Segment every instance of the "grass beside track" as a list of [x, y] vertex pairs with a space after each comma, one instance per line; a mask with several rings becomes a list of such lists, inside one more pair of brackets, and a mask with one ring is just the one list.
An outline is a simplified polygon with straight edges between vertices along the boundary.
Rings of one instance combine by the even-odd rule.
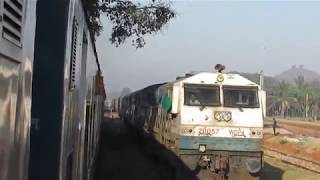
[[287, 164], [273, 158], [267, 157], [264, 158], [265, 164], [265, 166], [262, 172], [262, 176], [261, 179], [264, 180], [319, 180], [320, 178], [320, 174], [309, 171], [304, 169], [298, 168], [292, 165]]

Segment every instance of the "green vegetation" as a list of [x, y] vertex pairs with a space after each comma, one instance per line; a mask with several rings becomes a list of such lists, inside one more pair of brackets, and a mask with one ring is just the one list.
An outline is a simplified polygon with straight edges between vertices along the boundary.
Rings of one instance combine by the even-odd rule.
[[110, 41], [117, 46], [124, 43], [128, 38], [131, 38], [133, 47], [140, 48], [144, 46], [145, 44], [144, 36], [154, 34], [160, 31], [170, 20], [176, 16], [176, 14], [173, 10], [168, 2], [164, 0], [150, 0], [146, 2], [141, 1], [121, 0], [82, 0], [85, 7], [87, 11], [89, 26], [91, 33], [92, 37], [98, 36], [101, 32], [103, 27], [100, 18], [103, 14], [111, 21], [112, 25], [112, 31]]
[[289, 141], [285, 139], [281, 139], [280, 142], [280, 144], [287, 144], [288, 142]]
[[303, 76], [298, 76], [294, 83], [289, 83], [285, 81], [281, 81], [274, 87], [273, 87], [271, 91], [267, 92], [268, 115], [273, 116], [280, 116], [284, 118], [291, 117], [296, 117], [316, 120], [319, 118], [320, 96], [320, 87], [314, 84], [305, 81]]
[[[266, 76], [264, 79], [264, 87], [267, 92], [267, 116], [279, 116], [283, 118], [302, 118], [306, 119], [319, 120], [320, 116], [320, 85], [318, 81], [306, 81], [304, 76], [300, 75], [295, 78], [293, 82], [283, 80], [279, 81], [275, 78]], [[259, 74], [257, 73], [253, 74], [249, 73], [238, 73], [254, 82], [259, 84]], [[232, 73], [237, 73], [236, 71]]]

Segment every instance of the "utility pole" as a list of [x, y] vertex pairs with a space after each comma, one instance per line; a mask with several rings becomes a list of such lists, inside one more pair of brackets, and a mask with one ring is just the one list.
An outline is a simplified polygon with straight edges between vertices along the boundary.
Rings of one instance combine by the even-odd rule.
[[308, 98], [308, 93], [306, 93], [305, 98], [305, 117], [307, 120], [308, 116], [308, 102], [309, 96]]
[[259, 78], [260, 84], [260, 96], [262, 108], [262, 113], [264, 119], [266, 116], [266, 92], [264, 90], [264, 77], [263, 72], [261, 69]]
[[260, 80], [259, 84], [260, 83], [261, 90], [265, 89], [264, 88], [264, 77], [262, 69], [260, 72], [259, 82]]

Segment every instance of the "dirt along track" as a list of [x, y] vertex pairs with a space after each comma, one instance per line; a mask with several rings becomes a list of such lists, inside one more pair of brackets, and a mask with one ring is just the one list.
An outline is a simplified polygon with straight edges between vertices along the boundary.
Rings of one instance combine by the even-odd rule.
[[[184, 166], [180, 164], [180, 161], [173, 153], [169, 152], [158, 143], [149, 137], [139, 137], [133, 132], [127, 129], [119, 119], [112, 120], [105, 120], [102, 127], [100, 148], [95, 166], [94, 179], [97, 180], [174, 180], [177, 169], [180, 169], [180, 180], [212, 180], [215, 179], [206, 174], [199, 175], [199, 177], [193, 174]], [[276, 160], [265, 159], [264, 166], [261, 176], [262, 180], [290, 180], [293, 178], [285, 178], [295, 176], [294, 172], [299, 172], [299, 174], [305, 174], [308, 172], [295, 167], [288, 167], [280, 161]], [[319, 179], [318, 176], [314, 179]], [[315, 175], [311, 173], [312, 177]]]
[[[281, 119], [277, 118], [277, 127], [285, 129], [295, 134], [298, 134], [306, 136], [316, 137], [320, 137], [320, 123], [318, 122], [313, 122], [298, 120], [293, 120]], [[269, 118], [266, 123], [271, 125], [272, 124], [272, 120]]]
[[178, 175], [180, 180], [197, 180], [198, 178], [190, 172], [187, 168], [182, 165], [177, 157], [172, 153], [168, 151], [158, 143], [149, 137], [137, 137], [135, 133], [127, 129], [119, 119], [111, 120], [106, 120], [104, 123], [102, 128], [100, 150], [98, 154], [96, 165], [96, 169], [94, 174], [95, 180], [171, 180], [175, 179], [178, 170], [180, 170]]
[[[265, 121], [264, 130], [264, 137], [262, 146], [264, 150], [265, 159], [269, 159], [265, 157], [272, 157], [278, 161], [284, 163], [281, 167], [284, 171], [285, 175], [283, 179], [291, 179], [287, 177], [295, 177], [295, 179], [320, 179], [320, 154], [319, 147], [320, 123], [316, 122], [277, 119], [277, 126], [276, 131], [277, 135], [274, 137], [272, 127], [273, 122], [270, 118]], [[291, 168], [287, 169], [289, 164], [295, 166], [295, 171]], [[299, 171], [301, 173], [295, 173]]]

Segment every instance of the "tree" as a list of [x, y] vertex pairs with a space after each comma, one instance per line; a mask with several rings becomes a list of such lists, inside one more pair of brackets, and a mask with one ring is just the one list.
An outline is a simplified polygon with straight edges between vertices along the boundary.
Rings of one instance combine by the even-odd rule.
[[309, 84], [310, 92], [309, 104], [310, 108], [309, 109], [311, 117], [315, 120], [317, 120], [320, 116], [319, 111], [320, 113], [320, 84], [318, 80], [314, 80]]
[[170, 20], [177, 15], [171, 7], [169, 3], [163, 0], [151, 0], [147, 3], [134, 2], [130, 0], [82, 0], [87, 10], [88, 19], [89, 23], [89, 27], [91, 30], [91, 35], [94, 37], [99, 35], [102, 30], [102, 24], [100, 20], [101, 15], [105, 15], [113, 24], [111, 36], [110, 40], [113, 45], [114, 43], [117, 47], [125, 42], [128, 38], [132, 38], [132, 45], [138, 48], [143, 47], [146, 43], [143, 36], [150, 34], [154, 34], [162, 30], [162, 29]]
[[319, 96], [319, 91], [317, 87], [317, 86], [311, 84], [306, 82], [305, 81], [303, 76], [298, 76], [296, 80], [295, 78], [296, 91], [295, 96], [297, 98], [299, 106], [300, 116], [306, 118], [307, 118], [310, 116], [314, 118], [316, 118], [318, 112]]
[[306, 113], [305, 111], [306, 116], [305, 116], [306, 118], [309, 117], [314, 119], [315, 120], [319, 117], [320, 103], [320, 92], [318, 88], [311, 88], [309, 92], [307, 98], [308, 96], [308, 101], [306, 101]]
[[304, 76], [300, 75], [294, 80], [296, 86], [298, 89], [303, 91], [307, 89], [308, 86], [306, 82], [305, 81]]
[[291, 85], [288, 83], [284, 81], [281, 81], [274, 89], [272, 95], [269, 96], [268, 99], [270, 105], [269, 105], [268, 109], [276, 109], [280, 111], [280, 115], [283, 117], [285, 117], [285, 113], [293, 106], [297, 106], [297, 100], [296, 98], [292, 96], [292, 92], [294, 91]]
[[299, 75], [295, 80], [294, 80], [296, 88], [295, 91], [295, 96], [298, 102], [298, 109], [300, 116], [302, 116], [307, 117], [308, 115], [308, 97], [310, 93], [310, 91], [308, 87], [308, 85], [305, 81], [304, 76]]

